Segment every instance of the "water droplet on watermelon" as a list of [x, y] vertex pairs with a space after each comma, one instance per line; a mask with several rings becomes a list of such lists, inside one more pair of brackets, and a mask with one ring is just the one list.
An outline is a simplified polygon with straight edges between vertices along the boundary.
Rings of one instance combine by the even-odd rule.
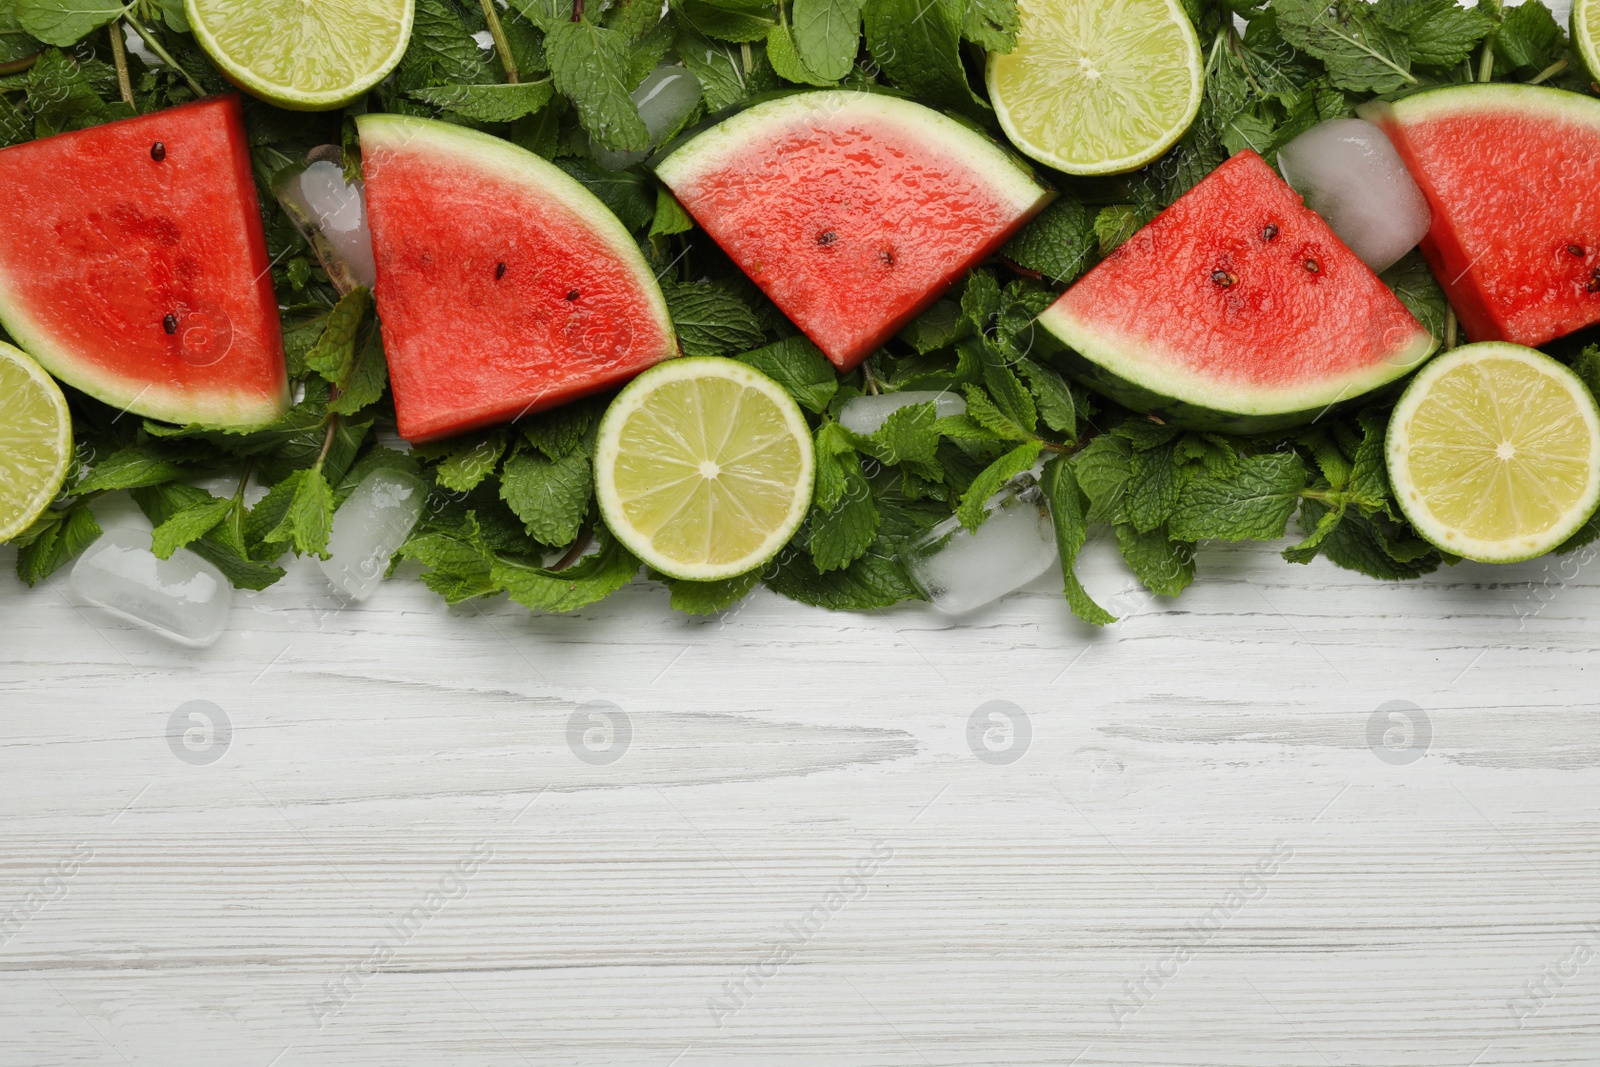
[[925, 391], [906, 391], [889, 394], [857, 396], [845, 402], [839, 412], [838, 419], [841, 425], [855, 433], [869, 435], [877, 431], [893, 412], [912, 405], [933, 401], [936, 416], [941, 418], [965, 413], [967, 409], [966, 401], [958, 395], [947, 392]]
[[[371, 288], [375, 282], [375, 267], [362, 181], [347, 183], [341, 166], [329, 160], [319, 160], [310, 164], [300, 176], [297, 189], [313, 226], [326, 244], [326, 251], [348, 270], [358, 283]], [[318, 248], [319, 258], [325, 250]]]
[[[663, 139], [678, 129], [696, 109], [701, 99], [701, 88], [696, 76], [681, 65], [663, 65], [652, 71], [630, 95], [649, 133], [651, 148], [659, 147]], [[591, 154], [602, 167], [611, 170], [621, 170], [639, 163], [649, 155], [648, 150], [635, 153], [611, 151], [591, 141]]]
[[181, 644], [200, 648], [211, 644], [224, 632], [231, 601], [232, 588], [218, 568], [186, 549], [178, 549], [169, 560], [158, 559], [151, 551], [150, 531], [126, 528], [107, 531], [80, 559], [71, 573], [70, 585], [76, 596], [113, 614]]
[[985, 504], [988, 517], [975, 533], [967, 531], [953, 515], [901, 550], [899, 557], [910, 578], [937, 611], [959, 615], [980, 608], [1027, 584], [1054, 566], [1058, 557], [1053, 525], [1038, 485], [1027, 479], [1021, 484], [1002, 489]]
[[318, 562], [321, 571], [334, 588], [353, 601], [363, 601], [373, 593], [385, 575], [395, 552], [405, 542], [421, 515], [427, 493], [421, 481], [409, 472], [382, 468], [366, 476], [335, 513], [328, 545], [329, 559]]
[[1394, 264], [1424, 237], [1432, 220], [1426, 200], [1387, 138], [1377, 126], [1360, 119], [1339, 119], [1317, 124], [1279, 151], [1279, 167], [1285, 179], [1326, 222], [1347, 246], [1377, 272]]

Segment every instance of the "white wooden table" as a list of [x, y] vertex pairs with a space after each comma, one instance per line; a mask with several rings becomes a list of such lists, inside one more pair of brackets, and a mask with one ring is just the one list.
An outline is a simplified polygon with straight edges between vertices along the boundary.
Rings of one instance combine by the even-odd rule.
[[1050, 577], [959, 626], [916, 606], [875, 614], [825, 614], [761, 593], [725, 619], [694, 622], [668, 612], [664, 589], [641, 582], [576, 617], [534, 617], [505, 601], [448, 610], [415, 581], [389, 582], [367, 606], [341, 610], [306, 562], [276, 588], [236, 601], [232, 631], [208, 652], [187, 652], [70, 602], [63, 579], [25, 591], [0, 550], [0, 1064], [945, 1065], [1592, 1065], [1600, 1061], [1600, 747], [1594, 694], [1600, 596], [1593, 565], [1460, 566], [1416, 584], [1380, 584], [1326, 565], [1289, 567], [1262, 546], [1203, 550], [1200, 579], [1176, 606], [1141, 595], [1103, 542], [1087, 558], [1087, 584], [1126, 620], [1101, 633], [1072, 621]]

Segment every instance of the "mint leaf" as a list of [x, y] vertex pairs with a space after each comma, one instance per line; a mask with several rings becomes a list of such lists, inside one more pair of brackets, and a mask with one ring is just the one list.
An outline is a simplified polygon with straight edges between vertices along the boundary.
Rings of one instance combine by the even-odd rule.
[[1138, 579], [1151, 592], [1159, 596], [1176, 597], [1191, 584], [1195, 573], [1194, 544], [1184, 541], [1174, 541], [1165, 527], [1143, 532], [1126, 523], [1118, 523], [1114, 529], [1122, 557]]
[[188, 472], [180, 466], [163, 458], [145, 446], [133, 445], [119, 450], [97, 463], [77, 485], [76, 492], [81, 495], [101, 491], [132, 488], [155, 485], [184, 477]]
[[980, 387], [969, 385], [964, 386], [968, 407], [968, 417], [1000, 440], [1019, 441], [1029, 439], [1032, 430], [1025, 429], [1003, 412]]
[[1390, 93], [1417, 82], [1410, 72], [1410, 57], [1403, 35], [1381, 24], [1370, 5], [1359, 0], [1272, 0], [1279, 32], [1290, 45], [1322, 61], [1334, 87], [1360, 92]]
[[1544, 69], [1559, 60], [1566, 51], [1565, 36], [1550, 10], [1543, 3], [1526, 0], [1522, 4], [1507, 9], [1493, 44], [1497, 60], [1505, 64], [1506, 69]]
[[381, 338], [381, 331], [376, 321], [370, 319], [364, 334], [355, 347], [353, 361], [340, 383], [339, 395], [328, 403], [328, 411], [335, 414], [352, 416], [382, 399], [388, 383], [387, 361]]
[[803, 408], [820, 414], [827, 409], [838, 389], [838, 377], [833, 367], [812, 342], [802, 336], [794, 336], [734, 357], [770, 376], [786, 389]]
[[1074, 469], [1065, 456], [1057, 456], [1046, 463], [1042, 473], [1041, 486], [1048, 502], [1055, 533], [1066, 598], [1074, 614], [1081, 619], [1094, 625], [1105, 625], [1117, 620], [1092, 600], [1077, 578], [1075, 572], [1076, 559], [1087, 538], [1088, 524], [1084, 497], [1074, 474]]
[[869, 486], [858, 464], [844, 466], [845, 487], [836, 504], [828, 509], [813, 508], [808, 520], [809, 549], [818, 573], [825, 573], [846, 567], [866, 552], [876, 538], [881, 520]]
[[1413, 251], [1379, 275], [1417, 320], [1437, 338], [1444, 338], [1448, 305], [1444, 294], [1420, 252]]
[[1016, 368], [1027, 381], [1039, 415], [1050, 429], [1071, 437], [1077, 433], [1076, 405], [1066, 381], [1056, 370], [1022, 357], [1016, 361]]
[[[266, 589], [285, 575], [284, 569], [250, 558], [238, 519], [226, 516], [206, 533], [186, 546], [192, 552], [216, 566], [235, 588], [257, 590]], [[183, 510], [206, 502], [211, 496], [204, 490], [180, 483], [168, 483], [159, 486], [135, 489], [131, 494], [138, 506], [155, 527], [159, 528]], [[281, 550], [274, 549], [272, 555], [281, 554]]]
[[573, 105], [583, 127], [599, 145], [617, 152], [642, 152], [649, 148], [650, 135], [630, 95], [629, 41], [620, 33], [597, 26], [585, 19], [561, 23], [547, 33], [545, 47], [554, 85]]
[[26, 107], [34, 114], [34, 133], [40, 137], [88, 127], [129, 113], [124, 105], [109, 105], [103, 102], [79, 64], [57, 49], [46, 48], [28, 72]]
[[637, 230], [653, 220], [656, 202], [654, 184], [636, 170], [610, 171], [604, 169], [589, 158], [557, 158], [554, 163], [597, 196], [630, 230]]
[[1306, 485], [1305, 465], [1296, 452], [1282, 452], [1253, 456], [1241, 461], [1235, 473], [1225, 476], [1201, 475], [1185, 486], [1168, 525], [1174, 537], [1195, 542], [1202, 539], [1241, 540], [1245, 539], [1268, 540], [1281, 537]]
[[989, 394], [1005, 418], [1027, 434], [1031, 434], [1036, 430], [1038, 419], [1037, 408], [1030, 393], [1012, 369], [1002, 361], [1003, 357], [993, 346], [985, 345], [986, 355], [983, 366], [983, 380]]
[[360, 325], [371, 305], [371, 293], [364, 286], [358, 286], [340, 299], [327, 318], [322, 334], [305, 356], [305, 365], [332, 384], [339, 385], [349, 374], [354, 364], [356, 343]]
[[319, 466], [295, 471], [272, 490], [289, 495], [287, 506], [275, 526], [263, 535], [263, 541], [270, 544], [290, 543], [298, 554], [314, 554], [324, 559], [328, 559], [327, 548], [334, 512], [332, 491]]
[[986, 503], [1010, 479], [1030, 469], [1038, 459], [1043, 447], [1042, 443], [1036, 440], [1026, 442], [992, 462], [976, 477], [963, 495], [955, 513], [964, 528], [975, 532], [987, 517]]
[[[1336, 565], [1387, 581], [1411, 579], [1433, 571], [1441, 564], [1441, 556], [1430, 548], [1424, 552], [1404, 552], [1410, 559], [1398, 560], [1389, 552], [1390, 540], [1376, 524], [1383, 521], [1380, 517], [1368, 518], [1356, 512], [1347, 511], [1343, 519], [1324, 535], [1321, 545], [1323, 554]], [[1320, 526], [1328, 506], [1317, 501], [1305, 500], [1301, 521], [1314, 529]]]
[[1130, 238], [1155, 216], [1131, 205], [1122, 204], [1103, 207], [1095, 216], [1093, 230], [1100, 256], [1107, 256]]
[[1127, 518], [1140, 532], [1148, 532], [1167, 522], [1178, 504], [1182, 480], [1182, 473], [1176, 457], [1176, 442], [1170, 442], [1142, 450], [1135, 441], [1129, 462], [1129, 479], [1125, 502]]
[[849, 472], [853, 469], [859, 473], [859, 461], [850, 433], [836, 422], [823, 422], [814, 435], [814, 449], [816, 460], [815, 488], [812, 506], [826, 512], [835, 510], [850, 484]]
[[981, 117], [989, 112], [988, 106], [972, 93], [960, 55], [961, 31], [959, 0], [866, 0], [862, 11], [867, 45], [874, 59], [890, 81], [901, 88], [932, 103]]
[[[457, 10], [446, 0], [416, 0], [411, 39], [393, 78], [394, 98], [385, 97], [398, 105], [411, 90], [444, 84], [487, 83], [495, 79], [489, 60], [477, 46]], [[388, 108], [410, 114], [426, 114], [427, 110], [406, 102], [403, 107]]]
[[604, 598], [632, 581], [640, 567], [639, 562], [601, 525], [597, 525], [595, 535], [599, 550], [559, 573], [503, 557], [496, 557], [491, 566], [491, 579], [504, 588], [511, 598], [531, 610], [547, 612], [563, 612], [575, 610]]
[[1078, 484], [1091, 503], [1087, 516], [1089, 523], [1127, 523], [1125, 500], [1130, 473], [1132, 446], [1125, 438], [1103, 434], [1093, 440], [1070, 460]]
[[957, 303], [950, 300], [940, 300], [902, 329], [897, 336], [911, 346], [921, 356], [944, 348], [970, 333], [970, 325]]
[[497, 429], [477, 438], [464, 438], [453, 443], [448, 454], [435, 470], [435, 480], [442, 488], [459, 493], [469, 492], [483, 482], [497, 467], [506, 447], [505, 431]]
[[681, 24], [675, 45], [686, 66], [695, 74], [701, 85], [706, 109], [715, 112], [740, 102], [755, 94], [776, 89], [782, 84], [761, 52], [753, 52], [747, 65], [744, 51], [737, 45], [715, 40], [687, 24]]
[[555, 460], [563, 458], [585, 443], [604, 406], [603, 398], [575, 402], [526, 418], [518, 423], [526, 439], [549, 459]]
[[42, 42], [59, 46], [71, 45], [125, 13], [129, 7], [110, 0], [13, 0], [16, 20], [21, 29]]
[[1375, 13], [1379, 21], [1390, 28], [1405, 34], [1411, 59], [1415, 65], [1432, 69], [1447, 70], [1463, 62], [1485, 36], [1495, 28], [1495, 21], [1481, 12], [1460, 6], [1455, 0], [1380, 0]]
[[511, 122], [538, 111], [550, 101], [554, 91], [549, 80], [509, 84], [449, 84], [412, 90], [409, 96], [438, 109], [447, 110], [472, 120], [491, 123]]
[[819, 572], [808, 553], [786, 549], [762, 576], [764, 584], [778, 594], [796, 601], [833, 610], [864, 610], [887, 607], [906, 599], [918, 599], [919, 595], [896, 560], [884, 552], [881, 539], [873, 548], [847, 567], [824, 574]]
[[[1285, 548], [1281, 554], [1286, 561], [1294, 563], [1307, 564], [1318, 555], [1323, 544], [1343, 519], [1347, 510], [1347, 504], [1341, 503], [1335, 508], [1323, 511], [1311, 526], [1306, 527], [1307, 537], [1296, 544]], [[1303, 527], [1312, 516], [1308, 510], [1302, 509], [1301, 520]]]
[[673, 7], [683, 20], [704, 34], [726, 41], [748, 43], [764, 40], [778, 13], [767, 0], [674, 0]]
[[999, 313], [1002, 302], [1002, 292], [996, 279], [990, 271], [981, 269], [971, 272], [963, 289], [960, 300], [961, 312], [973, 330], [982, 335], [988, 328], [989, 322]]
[[197, 501], [180, 510], [154, 529], [152, 537], [152, 553], [160, 559], [169, 559], [178, 548], [184, 547], [203, 536], [219, 524], [233, 508], [233, 499], [212, 497], [208, 495], [207, 499]]
[[16, 572], [20, 580], [32, 587], [71, 562], [101, 536], [102, 531], [85, 501], [81, 500], [63, 510], [48, 510], [28, 529], [14, 539], [17, 549]]
[[1039, 272], [1057, 284], [1072, 282], [1086, 269], [1090, 255], [1097, 250], [1095, 223], [1087, 207], [1075, 199], [1062, 196], [1029, 223], [1003, 247], [1001, 254], [1023, 268]]
[[759, 568], [742, 575], [718, 581], [703, 582], [689, 581], [664, 577], [660, 578], [670, 591], [670, 606], [675, 610], [692, 615], [711, 615], [721, 613], [744, 599], [760, 581], [762, 572]]
[[540, 543], [554, 547], [566, 546], [576, 540], [593, 496], [592, 462], [587, 452], [575, 451], [564, 458], [553, 461], [535, 452], [522, 452], [507, 458], [501, 476], [500, 496], [525, 524], [528, 534]]
[[492, 576], [493, 555], [484, 542], [476, 516], [469, 512], [463, 524], [455, 529], [435, 529], [413, 535], [398, 551], [397, 556], [420, 563], [430, 569], [422, 578], [428, 586], [452, 604], [498, 592], [501, 586]]
[[767, 58], [778, 76], [794, 83], [814, 86], [829, 87], [836, 84], [835, 80], [824, 77], [809, 69], [797, 51], [788, 26], [781, 19], [770, 26], [766, 39]]
[[966, 0], [962, 18], [962, 33], [964, 37], [990, 52], [1007, 53], [1014, 49], [1020, 21], [1016, 0]]
[[908, 463], [934, 463], [940, 439], [939, 420], [934, 402], [928, 401], [902, 407], [892, 412], [866, 442], [866, 450], [881, 462], [891, 465]]
[[1348, 485], [1352, 471], [1351, 463], [1323, 428], [1315, 427], [1297, 433], [1296, 440], [1311, 452], [1318, 468], [1333, 490], [1343, 490]]
[[1369, 509], [1384, 507], [1390, 495], [1390, 485], [1387, 475], [1385, 447], [1388, 413], [1370, 408], [1357, 417], [1363, 433], [1361, 442], [1353, 458], [1348, 490], [1353, 500]]
[[41, 50], [41, 43], [23, 30], [16, 10], [0, 8], [0, 65], [11, 64], [35, 55]]
[[713, 356], [746, 351], [760, 344], [764, 338], [764, 331], [750, 308], [729, 291], [713, 284], [677, 284], [667, 283], [662, 288], [684, 354], [690, 356]]
[[670, 192], [663, 187], [658, 188], [655, 213], [648, 234], [651, 237], [676, 235], [694, 229], [695, 221]]
[[790, 29], [795, 49], [805, 66], [822, 78], [835, 82], [849, 74], [854, 65], [860, 46], [862, 0], [794, 0]]

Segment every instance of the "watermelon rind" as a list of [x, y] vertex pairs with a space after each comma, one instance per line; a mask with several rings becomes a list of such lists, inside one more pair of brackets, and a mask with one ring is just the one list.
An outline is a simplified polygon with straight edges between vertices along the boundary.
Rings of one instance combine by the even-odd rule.
[[680, 143], [656, 164], [656, 174], [670, 187], [680, 188], [732, 163], [749, 150], [749, 144], [769, 138], [772, 132], [801, 122], [817, 114], [856, 114], [895, 124], [916, 134], [927, 144], [945, 147], [987, 180], [991, 191], [1018, 212], [1031, 210], [1052, 194], [1035, 180], [1030, 169], [1007, 150], [965, 124], [921, 104], [887, 93], [840, 89], [801, 92], [772, 98], [744, 109]]
[[501, 138], [441, 121], [394, 114], [371, 113], [355, 118], [363, 147], [396, 150], [412, 145], [476, 168], [485, 174], [522, 187], [536, 195], [549, 198], [574, 214], [638, 279], [651, 313], [670, 342], [676, 336], [659, 283], [633, 238], [621, 221], [584, 185], [548, 161]]
[[1268, 432], [1302, 425], [1348, 401], [1369, 394], [1415, 370], [1437, 350], [1439, 340], [1420, 327], [1386, 356], [1357, 372], [1302, 387], [1232, 385], [1175, 370], [1177, 355], [1151, 352], [1149, 342], [1098, 329], [1052, 305], [1036, 321], [1064, 347], [1053, 354], [1082, 383], [1132, 410], [1160, 415], [1171, 423], [1195, 429], [1242, 434]]

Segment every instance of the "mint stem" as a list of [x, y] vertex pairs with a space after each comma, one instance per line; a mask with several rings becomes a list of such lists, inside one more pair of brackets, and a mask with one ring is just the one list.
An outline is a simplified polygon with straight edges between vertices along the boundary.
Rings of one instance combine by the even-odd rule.
[[127, 23], [153, 52], [171, 69], [177, 71], [184, 79], [197, 98], [207, 96], [205, 89], [182, 67], [177, 63], [158, 40], [132, 16], [124, 16]]
[[135, 100], [131, 83], [121, 21], [115, 19], [107, 28], [109, 34], [120, 94], [123, 101], [131, 106], [135, 106]]
[[1563, 57], [1542, 71], [1527, 84], [1537, 85], [1564, 72], [1568, 67], [1571, 60], [1567, 57]]
[[573, 4], [571, 21], [575, 23], [583, 21], [584, 5], [584, 0], [573, 0]]
[[510, 84], [518, 84], [519, 72], [503, 28], [494, 7], [494, 0], [480, 0], [487, 25], [505, 73], [506, 81]]
[[245, 495], [254, 467], [254, 457], [246, 459], [237, 489], [233, 499], [233, 507], [230, 517], [240, 545], [244, 543], [243, 532], [243, 524], [246, 512]]

